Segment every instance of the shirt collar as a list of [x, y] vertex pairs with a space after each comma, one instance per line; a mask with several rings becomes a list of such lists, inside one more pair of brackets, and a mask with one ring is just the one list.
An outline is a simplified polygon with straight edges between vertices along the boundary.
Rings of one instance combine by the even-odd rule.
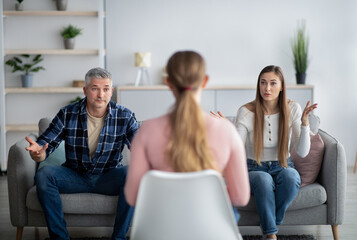
[[[86, 107], [87, 105], [87, 97], [85, 97], [79, 101], [80, 109], [80, 115], [86, 115], [87, 113]], [[114, 107], [115, 103], [114, 102], [110, 100], [108, 104], [108, 112], [107, 117], [110, 116], [112, 117], [114, 113]]]

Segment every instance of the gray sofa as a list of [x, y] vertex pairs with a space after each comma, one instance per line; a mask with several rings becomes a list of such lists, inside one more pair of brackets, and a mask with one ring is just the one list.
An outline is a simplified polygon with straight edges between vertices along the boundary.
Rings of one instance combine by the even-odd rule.
[[[343, 223], [346, 186], [347, 168], [344, 148], [340, 142], [330, 135], [320, 129], [318, 132], [324, 142], [325, 148], [324, 156], [319, 175], [315, 183], [300, 188], [297, 196], [288, 209], [285, 217], [283, 225], [331, 225], [334, 239], [338, 240], [338, 226]], [[259, 217], [257, 213], [253, 195], [247, 206], [238, 208], [241, 218], [238, 224], [240, 226], [259, 226]]]
[[[332, 225], [334, 240], [338, 239], [338, 230], [337, 226], [343, 223], [345, 193], [346, 189], [346, 162], [344, 149], [340, 142], [326, 132], [318, 130], [325, 144], [325, 150], [324, 157], [319, 175], [316, 183], [304, 187], [300, 189], [298, 195], [287, 211], [283, 225]], [[36, 188], [34, 185], [34, 178], [38, 165], [30, 158], [29, 153], [24, 150], [28, 144], [24, 139], [17, 142], [10, 148], [8, 158], [8, 185], [11, 221], [12, 225], [17, 227], [17, 239], [21, 239], [23, 228], [29, 226], [46, 227], [45, 219], [36, 195]], [[64, 212], [68, 227], [113, 227], [116, 209], [117, 197], [97, 194], [83, 193], [78, 194], [61, 194]], [[259, 226], [259, 219], [256, 209], [253, 196], [248, 205], [239, 209], [241, 216], [238, 226]], [[124, 152], [124, 163], [128, 164], [129, 152], [125, 147]], [[37, 135], [32, 135], [32, 138], [36, 139]]]

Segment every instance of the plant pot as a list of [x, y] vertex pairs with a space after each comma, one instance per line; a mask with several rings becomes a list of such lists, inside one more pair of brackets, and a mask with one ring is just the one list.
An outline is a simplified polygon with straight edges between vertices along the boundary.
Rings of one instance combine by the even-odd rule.
[[15, 6], [15, 10], [18, 11], [23, 11], [23, 3], [16, 3]]
[[33, 87], [32, 86], [33, 74], [29, 74], [25, 75], [21, 75], [22, 85], [22, 87], [27, 88]]
[[65, 49], [74, 49], [75, 43], [75, 38], [70, 38], [68, 39], [64, 39], [64, 45]]
[[296, 80], [297, 84], [305, 84], [306, 78], [306, 73], [296, 73]]
[[67, 6], [68, 0], [56, 0], [56, 4], [57, 10], [61, 11], [65, 11], [67, 8]]

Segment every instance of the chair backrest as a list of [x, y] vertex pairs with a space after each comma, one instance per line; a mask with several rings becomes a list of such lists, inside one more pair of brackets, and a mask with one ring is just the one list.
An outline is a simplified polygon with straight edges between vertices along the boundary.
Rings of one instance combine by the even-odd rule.
[[235, 220], [231, 203], [223, 178], [219, 173], [213, 170], [206, 170], [197, 172], [183, 173], [164, 172], [155, 170], [151, 170], [141, 180], [138, 196], [134, 213], [133, 223], [130, 236], [130, 240], [181, 240], [216, 239], [233, 240], [242, 239]]

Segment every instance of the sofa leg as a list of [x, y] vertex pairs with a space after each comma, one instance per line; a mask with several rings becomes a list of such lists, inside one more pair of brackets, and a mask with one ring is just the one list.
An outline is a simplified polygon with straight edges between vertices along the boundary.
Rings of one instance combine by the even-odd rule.
[[17, 227], [17, 231], [16, 240], [21, 240], [22, 238], [23, 231], [24, 227]]
[[338, 231], [338, 225], [331, 225], [332, 229], [333, 235], [334, 240], [339, 240]]
[[35, 239], [40, 239], [40, 231], [38, 227], [35, 227]]

